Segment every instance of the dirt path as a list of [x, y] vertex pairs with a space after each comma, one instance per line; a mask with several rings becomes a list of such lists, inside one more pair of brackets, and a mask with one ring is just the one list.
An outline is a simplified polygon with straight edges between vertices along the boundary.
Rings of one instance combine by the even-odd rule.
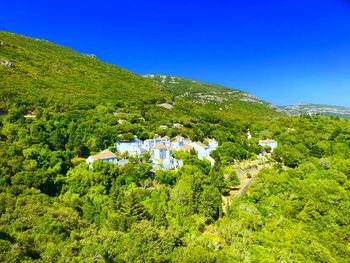
[[267, 168], [271, 168], [273, 165], [273, 163], [266, 160], [260, 159], [251, 161], [249, 160], [241, 162], [232, 166], [232, 168], [237, 174], [240, 183], [237, 187], [228, 189], [228, 195], [222, 196], [223, 210], [225, 214], [227, 211], [227, 207], [231, 204], [232, 200], [241, 196], [242, 194], [247, 192], [250, 186], [254, 180], [256, 176], [262, 169]]

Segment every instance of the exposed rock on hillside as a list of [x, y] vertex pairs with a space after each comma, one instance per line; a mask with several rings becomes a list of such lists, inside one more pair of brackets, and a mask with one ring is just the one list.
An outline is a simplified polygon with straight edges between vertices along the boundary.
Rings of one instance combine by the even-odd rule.
[[98, 57], [94, 54], [85, 54], [86, 56], [94, 59], [98, 59]]
[[13, 67], [14, 65], [14, 64], [6, 60], [0, 60], [0, 65], [7, 67]]
[[16, 46], [12, 44], [8, 44], [2, 41], [0, 41], [0, 47], [4, 46], [8, 46], [12, 48], [16, 48]]
[[279, 107], [281, 111], [287, 114], [292, 115], [304, 115], [302, 114], [310, 115], [319, 114], [326, 115], [330, 115], [337, 116], [345, 118], [350, 118], [350, 108], [345, 107], [328, 105], [314, 104], [296, 104], [298, 105], [294, 105]]
[[173, 105], [166, 103], [161, 103], [163, 104], [159, 104], [157, 105], [163, 107], [167, 109], [172, 109], [173, 107]]

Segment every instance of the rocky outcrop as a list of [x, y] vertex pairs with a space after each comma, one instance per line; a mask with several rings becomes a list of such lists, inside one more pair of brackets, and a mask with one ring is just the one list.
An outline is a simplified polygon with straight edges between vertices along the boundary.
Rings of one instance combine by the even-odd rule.
[[87, 56], [94, 59], [98, 59], [98, 57], [94, 54], [84, 54]]
[[4, 46], [8, 46], [12, 48], [16, 48], [16, 46], [12, 44], [8, 44], [2, 41], [0, 41], [0, 47]]
[[14, 65], [14, 64], [6, 60], [0, 60], [0, 65], [7, 67], [13, 67]]
[[167, 103], [164, 103], [156, 105], [159, 106], [163, 107], [167, 109], [172, 109], [173, 107], [173, 105]]

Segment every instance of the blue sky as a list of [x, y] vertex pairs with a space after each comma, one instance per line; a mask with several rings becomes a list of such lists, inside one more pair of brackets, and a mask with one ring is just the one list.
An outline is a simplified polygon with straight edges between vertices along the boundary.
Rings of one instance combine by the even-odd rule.
[[94, 53], [102, 60], [125, 68], [137, 73], [160, 73], [188, 77], [249, 91], [261, 98], [279, 105], [284, 105], [302, 102], [310, 102], [350, 106], [350, 0], [281, 0], [207, 1], [203, 0], [153, 1], [128, 0], [120, 1], [79, 1], [42, 1], [32, 0], [30, 1], [5, 1], [1, 4], [0, 29], [30, 36], [42, 38], [71, 47], [83, 53]]

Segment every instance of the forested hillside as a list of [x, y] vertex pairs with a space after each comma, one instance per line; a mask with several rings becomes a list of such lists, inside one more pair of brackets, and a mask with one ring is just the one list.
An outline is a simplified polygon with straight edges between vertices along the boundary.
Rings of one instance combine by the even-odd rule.
[[160, 86], [153, 82], [115, 66], [103, 63], [93, 56], [81, 54], [69, 48], [56, 45], [45, 40], [35, 39], [0, 31], [0, 61], [9, 62], [8, 66], [0, 65], [1, 87], [0, 93], [1, 101], [0, 108], [8, 109], [21, 107], [34, 110], [40, 107], [60, 112], [75, 109], [87, 109], [100, 104], [124, 102], [132, 103], [153, 103], [167, 99], [168, 94], [163, 92]]
[[[287, 116], [277, 112], [271, 105], [243, 92], [181, 78], [169, 77], [142, 77], [66, 48], [41, 40], [37, 40], [9, 33], [0, 32], [0, 98], [2, 113], [0, 117], [0, 262], [332, 262], [349, 262], [350, 199], [350, 122], [334, 117], [312, 116]], [[200, 160], [191, 152], [176, 152], [176, 158], [183, 160], [184, 165], [176, 171], [153, 170], [146, 157], [133, 157], [123, 166], [97, 160], [91, 169], [84, 159], [107, 148], [115, 152], [115, 140], [127, 140], [137, 136], [141, 139], [153, 138], [155, 134], [173, 136], [179, 135], [203, 142], [206, 137], [215, 138], [220, 144], [211, 156], [216, 160], [213, 168], [208, 161]], [[242, 161], [269, 164], [252, 178], [251, 183], [239, 197], [231, 194], [239, 184], [236, 168]], [[268, 149], [258, 145], [259, 139], [273, 138], [279, 145], [270, 156]], [[222, 206], [224, 198], [229, 199], [228, 206]], [[252, 138], [247, 137], [248, 130]]]
[[235, 89], [229, 88], [214, 84], [199, 81], [186, 78], [170, 76], [158, 74], [149, 74], [147, 75], [143, 75], [143, 77], [154, 80], [168, 90], [172, 95], [173, 101], [175, 101], [179, 104], [184, 103], [179, 108], [187, 109], [191, 107], [191, 111], [196, 111], [206, 112], [211, 111], [212, 114], [219, 113], [218, 117], [223, 118], [224, 117], [239, 119], [256, 119], [276, 117], [282, 115], [276, 107], [269, 103], [261, 100], [249, 93]]

